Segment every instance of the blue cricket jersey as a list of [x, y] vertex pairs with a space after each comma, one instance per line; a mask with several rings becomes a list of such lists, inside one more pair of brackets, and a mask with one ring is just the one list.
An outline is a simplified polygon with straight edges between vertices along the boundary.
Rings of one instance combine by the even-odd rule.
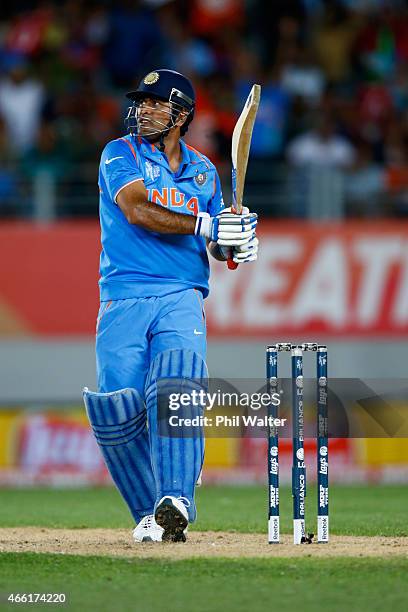
[[192, 286], [202, 291], [205, 298], [208, 294], [209, 263], [204, 238], [192, 235], [159, 234], [129, 223], [116, 201], [119, 192], [132, 182], [142, 180], [148, 193], [148, 199], [175, 212], [194, 215], [200, 212], [207, 212], [212, 216], [218, 214], [224, 206], [219, 177], [214, 165], [203, 155], [180, 140], [182, 159], [177, 173], [172, 172], [165, 154], [146, 140], [128, 135], [108, 143], [102, 153], [99, 172], [101, 238], [102, 250], [100, 261], [100, 293], [101, 301], [141, 297], [163, 296]]

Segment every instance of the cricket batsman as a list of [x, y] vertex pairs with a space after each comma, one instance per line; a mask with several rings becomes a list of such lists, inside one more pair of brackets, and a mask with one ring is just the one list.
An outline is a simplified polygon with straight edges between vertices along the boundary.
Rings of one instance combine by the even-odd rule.
[[159, 435], [157, 409], [159, 380], [176, 377], [184, 381], [207, 380], [206, 331], [203, 301], [208, 295], [209, 264], [206, 250], [219, 261], [231, 257], [237, 264], [256, 260], [258, 245], [256, 234], [257, 217], [246, 209], [239, 215], [224, 207], [219, 177], [213, 164], [203, 155], [185, 143], [182, 138], [194, 116], [195, 94], [191, 81], [173, 70], [161, 69], [151, 72], [144, 77], [136, 90], [126, 94], [132, 102], [125, 121], [129, 134], [108, 143], [102, 153], [99, 174], [101, 238], [102, 248], [100, 263], [100, 308], [97, 321], [96, 349], [98, 393], [84, 388], [84, 399], [91, 427], [110, 473], [137, 524], [133, 532], [134, 541], [184, 541], [188, 523], [196, 519], [195, 487], [201, 471], [204, 454], [203, 435], [176, 437]]

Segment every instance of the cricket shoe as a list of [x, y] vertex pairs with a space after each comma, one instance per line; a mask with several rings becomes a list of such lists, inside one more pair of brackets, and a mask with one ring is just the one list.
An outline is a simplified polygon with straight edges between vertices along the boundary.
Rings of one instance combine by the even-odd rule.
[[162, 541], [167, 542], [185, 542], [188, 523], [188, 513], [187, 508], [189, 505], [189, 501], [183, 497], [164, 496], [158, 503], [155, 513], [155, 519], [157, 524], [164, 529], [162, 537]]
[[149, 542], [162, 542], [163, 530], [156, 522], [153, 515], [147, 515], [142, 519], [133, 531], [133, 536], [134, 540], [138, 543]]

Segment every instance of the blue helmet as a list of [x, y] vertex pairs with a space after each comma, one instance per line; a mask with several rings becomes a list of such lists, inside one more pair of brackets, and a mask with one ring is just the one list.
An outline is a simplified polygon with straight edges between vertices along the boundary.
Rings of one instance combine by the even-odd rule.
[[193, 120], [195, 105], [195, 94], [194, 89], [189, 79], [183, 75], [175, 71], [167, 69], [159, 69], [148, 73], [141, 81], [137, 89], [126, 94], [126, 97], [133, 101], [133, 106], [128, 114], [127, 121], [127, 126], [130, 131], [137, 126], [130, 121], [135, 114], [131, 112], [141, 100], [148, 97], [157, 99], [172, 103], [175, 117], [177, 117], [180, 111], [184, 109], [188, 111], [187, 119], [181, 127], [181, 135], [187, 132], [189, 123]]

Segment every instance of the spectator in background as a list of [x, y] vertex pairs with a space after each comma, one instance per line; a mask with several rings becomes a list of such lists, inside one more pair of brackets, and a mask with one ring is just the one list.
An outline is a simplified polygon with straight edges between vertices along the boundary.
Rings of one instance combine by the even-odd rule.
[[90, 6], [88, 11], [87, 18], [84, 25], [84, 37], [90, 46], [100, 48], [107, 42], [109, 34], [109, 19], [107, 9], [103, 6], [97, 4], [92, 6]]
[[333, 83], [339, 83], [342, 81], [347, 81], [351, 75], [351, 52], [357, 32], [359, 21], [356, 16], [352, 16], [346, 8], [338, 1], [326, 3], [322, 20], [317, 22], [313, 32], [312, 28], [310, 43], [314, 48], [316, 55], [318, 61], [323, 70], [327, 80]]
[[190, 26], [193, 34], [203, 36], [210, 36], [220, 31], [225, 31], [226, 28], [229, 29], [239, 30], [243, 27], [245, 15], [244, 10], [244, 0], [196, 0], [191, 4], [190, 21]]
[[162, 34], [156, 14], [145, 6], [138, 0], [118, 0], [109, 15], [109, 35], [104, 54], [105, 65], [109, 72], [114, 85], [119, 88], [128, 87], [139, 75], [148, 70], [151, 65], [161, 65]]
[[[106, 3], [78, 0], [42, 1], [18, 3], [14, 10], [4, 5], [0, 49], [0, 114], [2, 147], [1, 158], [7, 162], [0, 181], [0, 192], [4, 195], [19, 175], [19, 160], [30, 152], [43, 159], [45, 131], [52, 126], [56, 142], [61, 143], [72, 163], [73, 186], [64, 209], [68, 212], [74, 197], [82, 203], [84, 186], [89, 190], [102, 141], [109, 140], [121, 127], [117, 122], [123, 89], [132, 89], [132, 83], [157, 63], [187, 73], [197, 84], [197, 113], [187, 140], [226, 168], [226, 181], [229, 185], [231, 135], [235, 121], [253, 82], [260, 82], [263, 88], [261, 103], [253, 137], [246, 192], [263, 203], [254, 186], [264, 184], [263, 192], [285, 194], [287, 168], [281, 163], [286, 151], [292, 167], [353, 167], [347, 187], [348, 214], [369, 215], [375, 209], [363, 196], [364, 187], [380, 203], [379, 214], [383, 212], [384, 195], [374, 196], [382, 172], [391, 206], [385, 212], [407, 214], [408, 164], [406, 145], [408, 138], [408, 10], [403, 0], [190, 0], [121, 0]], [[309, 131], [317, 107], [323, 116], [319, 128]], [[341, 135], [322, 125], [334, 115]], [[356, 162], [351, 143], [357, 144]], [[35, 77], [29, 75], [35, 65]]]
[[395, 73], [398, 62], [408, 60], [408, 30], [407, 9], [402, 10], [390, 4], [384, 5], [381, 10], [375, 12], [362, 24], [355, 44], [354, 53], [355, 58], [363, 72], [364, 76], [369, 79], [388, 79]]
[[54, 8], [51, 3], [45, 2], [40, 2], [38, 7], [32, 10], [19, 11], [17, 6], [17, 13], [10, 21], [9, 27], [6, 31], [5, 40], [5, 49], [9, 52], [23, 55], [27, 57], [32, 57], [38, 54], [42, 47], [49, 25], [53, 18], [54, 14]]
[[370, 218], [379, 216], [384, 213], [383, 206], [384, 196], [386, 184], [386, 174], [383, 167], [374, 158], [373, 150], [369, 143], [363, 141], [358, 144], [356, 152], [356, 159], [352, 169], [347, 178], [345, 185], [347, 204], [347, 208], [346, 213], [355, 217], [363, 217]]
[[57, 132], [53, 123], [47, 122], [43, 122], [39, 128], [38, 138], [31, 148], [27, 151], [22, 160], [22, 168], [25, 175], [31, 178], [35, 178], [39, 173], [45, 173], [54, 179], [62, 179], [67, 169], [68, 159], [65, 149], [58, 140]]
[[394, 111], [393, 100], [390, 91], [384, 83], [378, 82], [362, 84], [356, 91], [356, 104], [358, 120], [359, 124], [358, 129], [358, 135], [364, 140], [370, 143], [372, 147], [377, 153], [378, 158], [383, 158], [384, 138], [389, 122], [393, 120]]
[[302, 22], [304, 22], [305, 12], [302, 0], [274, 0], [270, 3], [263, 0], [252, 0], [247, 6], [247, 11], [250, 21], [251, 29], [249, 33], [251, 35], [251, 46], [257, 49], [265, 67], [270, 68], [276, 61], [281, 62], [281, 51], [282, 47], [296, 45], [301, 41], [303, 34]]
[[384, 148], [383, 146], [385, 180], [388, 193], [388, 206], [387, 213], [399, 216], [406, 216], [408, 212], [408, 129], [406, 117], [397, 115], [389, 123], [384, 138]]
[[394, 78], [390, 81], [389, 88], [390, 94], [392, 99], [393, 105], [397, 112], [404, 113], [408, 108], [408, 62], [403, 62], [398, 65]]
[[297, 96], [305, 99], [306, 103], [313, 107], [318, 106], [325, 87], [325, 78], [324, 74], [313, 58], [312, 53], [306, 46], [299, 46], [292, 62], [283, 67], [281, 82], [283, 90], [287, 92], [290, 96], [296, 97]]
[[237, 114], [235, 94], [232, 78], [227, 81], [223, 75], [219, 74], [207, 80], [207, 89], [210, 97], [216, 102], [213, 106], [217, 122], [217, 126], [215, 135], [218, 150], [217, 154], [220, 158], [220, 162], [223, 158], [228, 160], [228, 175], [230, 171], [229, 163], [231, 152], [231, 138], [237, 119]]
[[57, 214], [57, 202], [60, 210], [60, 200], [55, 196], [61, 194], [68, 167], [68, 153], [65, 147], [61, 146], [53, 123], [43, 121], [40, 126], [37, 140], [21, 159], [20, 167], [24, 178], [29, 179], [19, 204], [20, 210], [25, 216], [33, 218], [46, 218]]
[[[289, 105], [289, 97], [281, 85], [281, 68], [277, 66], [260, 78], [262, 85], [262, 94], [251, 142], [251, 157], [266, 159], [275, 159], [282, 156], [284, 146]], [[252, 75], [260, 72], [260, 67], [257, 63], [257, 59], [249, 51], [242, 49], [237, 63], [236, 80], [236, 99], [237, 103], [236, 110], [240, 111], [251, 89], [253, 82]]]
[[17, 160], [12, 150], [9, 145], [9, 139], [4, 121], [0, 118], [0, 212], [1, 216], [8, 216], [17, 213], [19, 202], [19, 186], [17, 168]]
[[24, 153], [34, 144], [38, 131], [45, 102], [45, 93], [43, 85], [35, 78], [29, 76], [27, 60], [21, 55], [9, 53], [3, 59], [3, 67], [6, 73], [0, 81], [0, 116], [5, 123], [11, 148], [20, 153]]
[[[116, 98], [105, 91], [102, 93], [97, 90], [91, 75], [85, 72], [76, 80], [72, 88], [60, 102], [59, 116], [63, 116], [66, 123], [63, 130], [69, 142], [67, 143], [75, 159], [85, 162], [96, 161], [99, 157], [100, 147], [104, 140], [113, 137], [114, 131], [118, 128], [117, 117], [120, 107]], [[57, 123], [62, 123], [60, 118]]]
[[344, 190], [343, 171], [350, 169], [355, 159], [355, 151], [351, 144], [343, 137], [336, 133], [336, 125], [331, 114], [322, 112], [315, 121], [315, 128], [295, 138], [289, 145], [287, 152], [288, 160], [293, 169], [290, 174], [289, 189], [291, 193], [291, 215], [298, 217], [307, 217], [311, 219], [327, 219], [342, 218], [344, 214]]
[[[69, 26], [69, 37], [64, 43], [61, 49], [61, 54], [66, 68], [74, 71], [87, 71], [88, 73], [96, 70], [100, 63], [100, 43], [106, 41], [108, 34], [107, 30], [96, 32], [92, 30], [93, 19], [98, 17], [94, 13], [88, 15], [78, 3], [69, 3], [65, 9], [64, 16]], [[103, 18], [103, 13], [98, 16]], [[103, 26], [103, 22], [98, 23]]]
[[165, 5], [158, 13], [158, 18], [163, 32], [164, 42], [166, 48], [167, 64], [169, 68], [177, 70], [184, 74], [192, 76], [196, 75], [202, 78], [216, 73], [216, 59], [214, 51], [208, 41], [203, 38], [195, 37], [188, 31], [178, 17], [176, 12], [174, 2], [169, 5]]
[[214, 99], [209, 93], [203, 81], [195, 80], [196, 102], [196, 110], [194, 120], [191, 124], [188, 132], [184, 138], [187, 143], [192, 145], [208, 156], [214, 161], [218, 161], [217, 132], [219, 127], [218, 125], [217, 108]]
[[355, 159], [355, 151], [352, 145], [343, 137], [336, 133], [336, 126], [332, 117], [327, 114], [323, 114], [316, 119], [315, 129], [298, 136], [289, 144], [287, 151], [288, 162], [295, 167], [323, 167], [342, 169], [349, 169], [352, 165]]

